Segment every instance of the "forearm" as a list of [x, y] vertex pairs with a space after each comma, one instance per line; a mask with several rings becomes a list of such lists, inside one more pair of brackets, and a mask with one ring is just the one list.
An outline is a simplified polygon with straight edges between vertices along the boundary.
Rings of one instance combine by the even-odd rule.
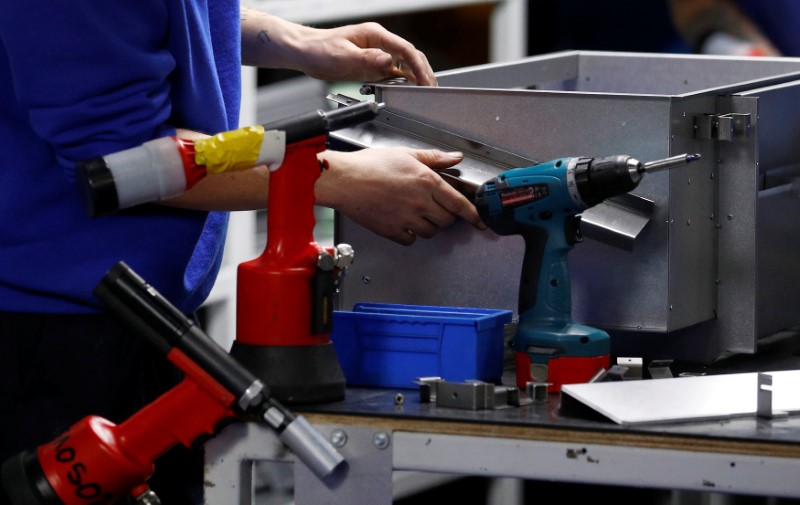
[[303, 40], [304, 33], [308, 28], [258, 10], [242, 7], [241, 12], [242, 42], [242, 65], [267, 68], [299, 70], [297, 57], [301, 52], [300, 45]]
[[313, 78], [332, 81], [374, 81], [392, 77], [403, 77], [420, 85], [437, 85], [436, 77], [424, 54], [403, 38], [388, 31], [378, 23], [369, 22], [332, 28], [315, 28], [290, 22], [255, 9], [241, 8], [242, 43], [242, 64], [264, 68], [280, 68], [300, 71]]
[[[255, 210], [266, 208], [268, 198], [269, 180], [269, 169], [263, 165], [248, 170], [206, 175], [188, 191], [181, 195], [161, 202], [165, 205], [196, 210], [221, 211]], [[195, 140], [209, 137], [207, 135], [190, 130], [178, 129], [177, 136], [182, 139]]]

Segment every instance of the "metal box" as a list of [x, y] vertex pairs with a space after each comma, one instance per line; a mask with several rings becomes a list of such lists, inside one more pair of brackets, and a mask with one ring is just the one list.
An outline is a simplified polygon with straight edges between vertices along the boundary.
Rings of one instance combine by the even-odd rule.
[[[511, 63], [485, 65], [438, 73], [439, 87], [416, 87], [399, 80], [368, 84], [362, 90], [386, 105], [376, 121], [333, 133], [332, 146], [341, 149], [390, 146], [431, 147], [465, 152], [461, 178], [477, 183], [510, 168], [567, 156], [601, 156], [626, 153], [644, 161], [685, 153], [701, 153], [702, 161], [646, 177], [630, 198], [607, 202], [583, 213], [584, 240], [569, 253], [574, 320], [604, 329], [612, 334], [612, 355], [709, 361], [725, 355], [756, 352], [759, 340], [800, 324], [800, 205], [794, 179], [800, 172], [800, 59], [570, 51], [532, 57]], [[340, 292], [338, 308], [348, 310], [357, 302], [374, 302], [516, 309], [522, 254], [522, 239], [481, 232], [461, 222], [407, 248], [375, 235], [337, 215], [335, 240], [353, 245], [356, 259]]]

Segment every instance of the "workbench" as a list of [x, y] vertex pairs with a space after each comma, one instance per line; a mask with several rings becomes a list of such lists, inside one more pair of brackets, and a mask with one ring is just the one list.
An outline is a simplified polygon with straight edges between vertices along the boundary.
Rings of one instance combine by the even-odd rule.
[[268, 428], [248, 423], [233, 424], [206, 444], [206, 503], [254, 503], [253, 472], [255, 462], [265, 461], [294, 463], [296, 505], [326, 504], [377, 505], [392, 503], [393, 472], [413, 471], [470, 476], [498, 477], [643, 488], [800, 499], [800, 416], [792, 415], [778, 419], [745, 416], [722, 420], [624, 426], [593, 415], [565, 415], [560, 409], [560, 394], [549, 394], [546, 402], [481, 410], [442, 408], [432, 403], [421, 402], [417, 391], [369, 388], [348, 388], [345, 401], [313, 406], [293, 406], [295, 412], [301, 413], [337, 447], [347, 461], [346, 470], [322, 482], [303, 463], [295, 460]]

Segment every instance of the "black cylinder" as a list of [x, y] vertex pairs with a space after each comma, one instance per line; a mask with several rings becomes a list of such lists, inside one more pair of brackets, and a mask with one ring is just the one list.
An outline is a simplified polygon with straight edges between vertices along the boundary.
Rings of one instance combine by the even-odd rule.
[[79, 162], [76, 167], [76, 181], [81, 199], [88, 214], [92, 217], [113, 213], [119, 209], [119, 199], [114, 178], [103, 157], [98, 157]]
[[2, 483], [9, 501], [15, 505], [64, 505], [57, 495], [46, 478], [40, 465], [35, 452], [27, 451], [6, 460], [2, 466]]
[[[183, 352], [207, 373], [238, 398], [242, 397], [257, 380], [255, 376], [226, 352], [196, 325], [193, 320], [182, 313], [140, 277], [122, 261], [111, 268], [94, 291], [95, 295], [125, 321], [166, 354], [175, 346]], [[268, 396], [266, 388], [261, 395]]]

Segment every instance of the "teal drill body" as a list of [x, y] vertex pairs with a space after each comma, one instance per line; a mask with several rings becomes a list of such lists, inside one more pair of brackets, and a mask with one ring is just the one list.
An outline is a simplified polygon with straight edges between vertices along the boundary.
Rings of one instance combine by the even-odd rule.
[[477, 189], [474, 200], [482, 220], [499, 235], [521, 235], [524, 240], [525, 248], [519, 288], [518, 313], [520, 321], [512, 344], [515, 354], [517, 386], [522, 389], [530, 382], [548, 382], [551, 393], [559, 391], [562, 384], [586, 382], [610, 366], [610, 337], [605, 331], [574, 322], [571, 313], [571, 286], [567, 261], [567, 254], [580, 239], [580, 213], [609, 198], [627, 193], [638, 186], [644, 174], [680, 166], [699, 159], [699, 154], [684, 154], [645, 163], [626, 155], [618, 155], [600, 158], [578, 157], [561, 158], [528, 167], [511, 169], [485, 182]]

